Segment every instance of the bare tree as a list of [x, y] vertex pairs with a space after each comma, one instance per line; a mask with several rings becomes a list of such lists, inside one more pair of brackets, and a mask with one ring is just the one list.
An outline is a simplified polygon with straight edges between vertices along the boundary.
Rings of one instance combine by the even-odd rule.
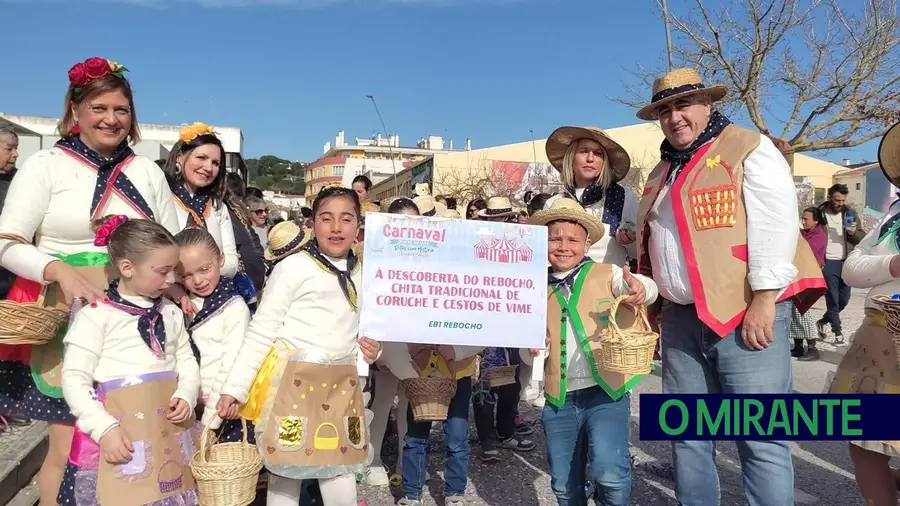
[[[770, 124], [780, 125], [782, 132], [776, 136], [787, 140], [796, 152], [853, 147], [882, 136], [889, 126], [900, 119], [900, 24], [896, 0], [867, 0], [856, 2], [831, 0], [693, 0], [694, 6], [684, 14], [668, 13], [668, 20], [675, 33], [674, 56], [678, 64], [697, 69], [708, 83], [725, 82], [730, 90], [725, 106], [727, 111], [740, 111], [764, 134], [772, 134]], [[640, 68], [632, 72], [641, 84], [630, 87], [630, 97], [615, 99], [621, 103], [638, 106], [646, 103], [653, 79], [664, 72], [662, 65], [655, 69]]]

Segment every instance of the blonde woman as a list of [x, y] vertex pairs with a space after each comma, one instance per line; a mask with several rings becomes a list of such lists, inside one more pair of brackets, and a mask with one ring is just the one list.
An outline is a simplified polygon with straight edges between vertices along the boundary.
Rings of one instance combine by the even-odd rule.
[[565, 126], [555, 130], [547, 140], [546, 151], [549, 161], [560, 173], [560, 177], [565, 187], [562, 193], [547, 200], [543, 209], [549, 209], [558, 198], [571, 198], [577, 201], [592, 215], [602, 220], [605, 228], [603, 238], [595, 243], [588, 252], [588, 256], [598, 262], [623, 266], [628, 258], [636, 258], [636, 241], [635, 226], [638, 208], [637, 200], [632, 191], [617, 184], [626, 177], [630, 169], [630, 157], [624, 149], [598, 128]]

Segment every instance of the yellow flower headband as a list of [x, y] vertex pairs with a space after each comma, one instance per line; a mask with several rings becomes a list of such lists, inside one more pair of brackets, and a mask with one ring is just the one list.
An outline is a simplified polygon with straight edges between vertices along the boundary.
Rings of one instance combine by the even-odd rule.
[[185, 143], [189, 143], [199, 136], [202, 135], [216, 135], [216, 133], [212, 127], [201, 122], [196, 122], [191, 125], [185, 125], [181, 127], [179, 134], [180, 140]]

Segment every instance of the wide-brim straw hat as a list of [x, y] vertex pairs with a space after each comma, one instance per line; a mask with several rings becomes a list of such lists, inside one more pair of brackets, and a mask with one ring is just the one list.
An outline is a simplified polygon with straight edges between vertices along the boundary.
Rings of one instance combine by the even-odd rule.
[[728, 88], [723, 85], [705, 86], [700, 75], [692, 68], [678, 68], [655, 80], [653, 84], [651, 102], [636, 113], [639, 119], [650, 121], [657, 120], [659, 107], [665, 104], [686, 96], [701, 94], [705, 94], [709, 96], [712, 102], [717, 102], [726, 96]]
[[302, 228], [293, 221], [284, 221], [272, 227], [268, 234], [268, 245], [264, 254], [266, 260], [273, 261], [281, 259], [298, 251], [312, 238], [312, 231], [307, 229]]
[[454, 209], [453, 210], [449, 209], [438, 215], [441, 217], [446, 218], [457, 219], [461, 219], [462, 217], [458, 211]]
[[601, 239], [605, 233], [605, 228], [601, 220], [589, 213], [575, 200], [568, 198], [559, 198], [553, 202], [549, 209], [536, 212], [529, 221], [530, 224], [545, 226], [555, 221], [569, 221], [577, 223], [587, 231], [589, 243], [592, 245]]
[[887, 131], [881, 141], [878, 151], [878, 158], [882, 171], [895, 187], [900, 188], [900, 121]]
[[513, 209], [511, 201], [506, 197], [495, 196], [488, 199], [486, 204], [486, 208], [478, 211], [477, 216], [480, 218], [492, 218], [513, 216], [519, 213]]
[[599, 128], [591, 126], [582, 127], [576, 126], [563, 126], [555, 130], [547, 140], [545, 149], [548, 159], [553, 167], [562, 172], [565, 155], [571, 144], [582, 139], [589, 139], [599, 143], [606, 153], [608, 166], [613, 174], [613, 182], [618, 182], [626, 177], [630, 169], [631, 164], [630, 157], [623, 147], [613, 140]]
[[447, 211], [446, 205], [436, 201], [431, 195], [424, 195], [422, 196], [418, 196], [413, 199], [414, 202], [418, 208], [421, 216], [438, 216]]
[[368, 213], [375, 212], [381, 212], [381, 208], [373, 202], [369, 201], [366, 201], [361, 204], [361, 222], [364, 226], [365, 222], [365, 218]]

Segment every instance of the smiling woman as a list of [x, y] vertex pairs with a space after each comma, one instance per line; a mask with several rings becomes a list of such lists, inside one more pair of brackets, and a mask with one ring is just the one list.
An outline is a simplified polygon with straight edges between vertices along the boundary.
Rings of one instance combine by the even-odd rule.
[[239, 267], [239, 261], [230, 214], [223, 202], [225, 190], [225, 150], [211, 126], [197, 122], [192, 125], [186, 125], [181, 129], [179, 142], [174, 146], [166, 163], [164, 171], [172, 192], [181, 228], [196, 226], [204, 227], [212, 236], [226, 258], [221, 274], [231, 277], [237, 274]]

